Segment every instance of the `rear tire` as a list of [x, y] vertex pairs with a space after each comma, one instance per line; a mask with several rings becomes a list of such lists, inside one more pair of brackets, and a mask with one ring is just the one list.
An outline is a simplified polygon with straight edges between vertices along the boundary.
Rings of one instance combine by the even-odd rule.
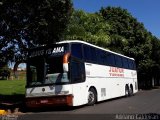
[[129, 96], [133, 96], [133, 87], [131, 86], [129, 90]]
[[130, 93], [129, 92], [129, 87], [127, 85], [125, 88], [125, 96], [128, 97]]
[[88, 92], [88, 105], [94, 105], [97, 101], [97, 96], [96, 91], [92, 88], [90, 88]]

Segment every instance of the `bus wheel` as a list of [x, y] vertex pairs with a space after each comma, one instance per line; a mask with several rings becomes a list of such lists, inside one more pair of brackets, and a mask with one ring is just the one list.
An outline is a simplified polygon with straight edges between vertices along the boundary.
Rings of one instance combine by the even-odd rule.
[[129, 91], [129, 96], [133, 96], [133, 88], [131, 84]]
[[125, 96], [128, 97], [129, 95], [129, 87], [127, 85], [125, 88]]
[[94, 105], [96, 103], [97, 99], [96, 91], [92, 88], [90, 88], [88, 92], [89, 93], [88, 96], [88, 105]]

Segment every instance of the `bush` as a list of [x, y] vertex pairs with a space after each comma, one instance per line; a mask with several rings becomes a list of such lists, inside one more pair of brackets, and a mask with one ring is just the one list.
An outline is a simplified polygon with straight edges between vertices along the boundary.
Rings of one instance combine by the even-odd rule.
[[9, 79], [10, 75], [10, 70], [8, 69], [1, 69], [0, 72], [0, 80], [4, 80]]

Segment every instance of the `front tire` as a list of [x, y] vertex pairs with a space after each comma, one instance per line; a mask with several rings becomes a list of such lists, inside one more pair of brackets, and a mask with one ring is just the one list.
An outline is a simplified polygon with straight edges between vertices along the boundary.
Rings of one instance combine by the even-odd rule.
[[90, 90], [89, 88], [88, 95], [88, 105], [94, 105], [95, 104], [97, 100], [97, 96], [96, 92], [92, 87]]

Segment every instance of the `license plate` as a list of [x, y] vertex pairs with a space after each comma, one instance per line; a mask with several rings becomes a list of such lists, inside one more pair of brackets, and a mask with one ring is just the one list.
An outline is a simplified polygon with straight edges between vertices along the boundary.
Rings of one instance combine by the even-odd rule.
[[42, 104], [47, 103], [48, 103], [48, 100], [41, 100], [40, 103], [44, 103]]

